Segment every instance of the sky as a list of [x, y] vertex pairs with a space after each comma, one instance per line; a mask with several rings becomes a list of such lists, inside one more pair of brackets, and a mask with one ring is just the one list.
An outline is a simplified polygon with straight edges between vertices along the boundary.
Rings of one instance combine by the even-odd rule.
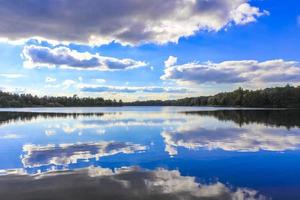
[[16, 0], [4, 1], [0, 0], [0, 90], [16, 93], [30, 93], [38, 95], [69, 96], [73, 95], [121, 99], [127, 101], [157, 99], [174, 99], [193, 96], [210, 95], [243, 87], [249, 89], [258, 89], [289, 84], [298, 86], [300, 82], [300, 1], [296, 0], [151, 0], [83, 0], [79, 1], [65, 0]]

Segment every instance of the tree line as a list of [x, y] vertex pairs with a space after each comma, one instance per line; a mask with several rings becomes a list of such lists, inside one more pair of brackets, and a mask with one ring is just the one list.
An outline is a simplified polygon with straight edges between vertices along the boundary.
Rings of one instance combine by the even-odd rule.
[[254, 107], [287, 108], [300, 108], [300, 87], [295, 87], [288, 85], [284, 87], [267, 88], [260, 90], [244, 90], [242, 87], [232, 92], [227, 92], [221, 93], [211, 96], [204, 96], [198, 97], [186, 98], [175, 100], [171, 100], [161, 101], [157, 100], [153, 101], [138, 101], [130, 103], [127, 105], [144, 106], [149, 106], [153, 105], [160, 106], [208, 106], [243, 107]]
[[40, 97], [29, 94], [14, 94], [0, 91], [0, 107], [90, 107], [113, 106], [190, 106], [220, 106], [243, 107], [262, 107], [285, 108], [300, 108], [300, 87], [295, 87], [288, 85], [284, 87], [267, 88], [260, 90], [247, 90], [240, 88], [232, 92], [227, 92], [221, 93], [211, 96], [205, 96], [186, 98], [175, 100], [157, 100], [143, 101], [127, 102], [112, 100], [106, 100], [100, 97], [95, 98], [89, 97], [83, 97], [81, 98], [76, 95], [69, 97], [56, 97], [48, 96]]
[[63, 97], [57, 97], [49, 96], [39, 97], [35, 95], [27, 94], [14, 94], [0, 91], [0, 107], [91, 107], [114, 106], [122, 106], [124, 102], [120, 101], [112, 100], [106, 100], [100, 97], [95, 98], [89, 97], [85, 97], [81, 98], [76, 95], [69, 97], [61, 96]]

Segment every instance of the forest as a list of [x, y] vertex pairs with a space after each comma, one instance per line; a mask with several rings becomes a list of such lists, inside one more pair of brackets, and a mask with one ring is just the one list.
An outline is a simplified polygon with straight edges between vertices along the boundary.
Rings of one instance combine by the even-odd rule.
[[232, 92], [221, 93], [211, 96], [203, 96], [199, 97], [185, 98], [176, 100], [158, 101], [138, 101], [127, 104], [129, 105], [133, 105], [148, 106], [152, 105], [161, 106], [208, 106], [243, 107], [258, 107], [267, 108], [265, 107], [274, 108], [300, 108], [300, 87], [295, 87], [288, 85], [284, 87], [267, 88], [260, 90], [244, 90], [242, 87]]
[[258, 90], [247, 90], [240, 88], [234, 91], [230, 92], [219, 93], [215, 95], [186, 98], [175, 100], [154, 100], [146, 101], [124, 102], [121, 100], [106, 100], [100, 97], [95, 98], [89, 97], [79, 97], [75, 95], [71, 97], [54, 97], [48, 96], [40, 97], [29, 94], [14, 94], [0, 91], [0, 107], [91, 107], [114, 106], [208, 106], [243, 107], [281, 108], [300, 108], [300, 86], [296, 87], [288, 85], [284, 87], [277, 87]]
[[85, 97], [81, 98], [76, 95], [69, 97], [61, 96], [63, 97], [57, 97], [47, 96], [39, 97], [35, 95], [27, 94], [14, 94], [0, 91], [0, 107], [91, 107], [114, 106], [122, 106], [124, 102], [120, 101], [112, 100], [106, 100], [100, 97], [95, 98], [89, 97]]

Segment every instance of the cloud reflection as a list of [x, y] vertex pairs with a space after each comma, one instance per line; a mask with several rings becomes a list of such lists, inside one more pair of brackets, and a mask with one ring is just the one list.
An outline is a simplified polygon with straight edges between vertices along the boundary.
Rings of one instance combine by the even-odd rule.
[[0, 197], [5, 197], [7, 199], [23, 199], [25, 194], [30, 199], [43, 199], [51, 193], [52, 199], [70, 199], [74, 200], [87, 199], [132, 199], [167, 199], [182, 200], [180, 199], [191, 200], [195, 199], [204, 200], [215, 200], [219, 199], [228, 200], [266, 200], [267, 198], [259, 193], [258, 191], [246, 188], [233, 188], [219, 182], [208, 184], [196, 182], [196, 178], [191, 176], [182, 176], [178, 170], [169, 170], [163, 169], [149, 170], [145, 170], [135, 167], [129, 167], [112, 170], [110, 169], [93, 167], [74, 171], [66, 171], [46, 173], [33, 176], [23, 175], [9, 174], [5, 176], [0, 176]]
[[146, 150], [146, 147], [138, 144], [127, 143], [123, 142], [109, 142], [103, 141], [101, 142], [80, 143], [72, 144], [62, 144], [58, 145], [50, 144], [45, 146], [33, 145], [24, 145], [22, 150], [26, 153], [22, 157], [22, 162], [24, 167], [27, 168], [37, 167], [51, 165], [67, 165], [72, 163], [76, 163], [80, 160], [99, 159], [105, 156], [109, 156], [121, 153], [128, 154], [139, 152]]
[[204, 127], [194, 124], [187, 124], [172, 131], [163, 131], [161, 135], [164, 139], [166, 146], [165, 150], [172, 156], [177, 155], [177, 147], [182, 147], [190, 149], [206, 148], [210, 150], [221, 149], [226, 151], [249, 152], [256, 152], [261, 150], [272, 151], [279, 151], [294, 150], [300, 147], [300, 132], [297, 128], [289, 131], [283, 128], [273, 128], [261, 126], [246, 126], [242, 128], [238, 127], [221, 127], [211, 128]]
[[18, 134], [12, 134], [8, 133], [10, 134], [0, 134], [0, 140], [7, 140], [14, 139], [18, 139], [22, 138], [22, 136]]

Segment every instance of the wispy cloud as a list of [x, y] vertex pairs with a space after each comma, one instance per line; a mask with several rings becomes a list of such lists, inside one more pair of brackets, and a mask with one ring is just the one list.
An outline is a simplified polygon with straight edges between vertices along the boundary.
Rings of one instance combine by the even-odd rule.
[[70, 88], [72, 86], [77, 84], [77, 82], [73, 80], [65, 80], [62, 84], [63, 88], [66, 89]]
[[101, 84], [106, 82], [106, 80], [104, 79], [93, 79], [95, 82], [100, 83], [101, 83]]
[[51, 83], [56, 82], [56, 78], [50, 77], [46, 77], [45, 80], [46, 83]]
[[0, 73], [0, 77], [6, 78], [9, 79], [16, 79], [20, 78], [25, 77], [25, 75], [16, 73], [2, 73], [1, 75]]
[[47, 88], [63, 88], [64, 90], [68, 89], [72, 87], [77, 88], [80, 83], [74, 80], [70, 79], [65, 79], [67, 80], [64, 80], [61, 82], [54, 81], [50, 82], [45, 82], [48, 83], [44, 86]]
[[82, 86], [81, 89], [82, 92], [89, 92], [102, 93], [106, 92], [113, 93], [185, 93], [190, 92], [186, 89], [182, 88], [177, 88], [157, 87], [129, 87], [111, 86]]
[[3, 134], [5, 135], [0, 135], [0, 140], [4, 139], [6, 140], [15, 139], [19, 139], [23, 137], [21, 135], [13, 134]]
[[42, 46], [30, 45], [24, 47], [22, 54], [24, 60], [23, 64], [25, 68], [39, 68], [43, 67], [52, 68], [56, 68], [56, 67], [65, 69], [86, 70], [112, 71], [133, 69], [146, 66], [147, 64], [144, 62], [126, 58], [127, 59], [119, 59], [117, 58], [100, 56], [99, 54], [92, 54], [87, 52], [83, 53], [71, 49], [66, 47], [61, 47], [51, 48]]

